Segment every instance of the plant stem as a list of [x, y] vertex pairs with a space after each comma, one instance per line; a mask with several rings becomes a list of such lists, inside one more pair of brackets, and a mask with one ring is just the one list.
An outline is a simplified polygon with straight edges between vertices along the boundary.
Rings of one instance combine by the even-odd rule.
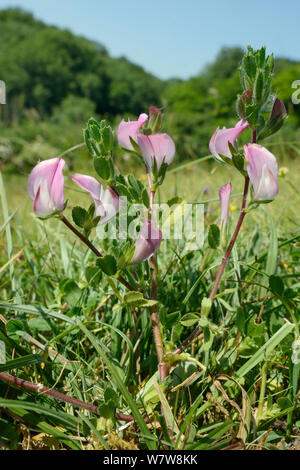
[[[243, 196], [241, 209], [238, 221], [235, 229], [217, 274], [212, 290], [209, 297], [210, 300], [213, 301], [219, 286], [222, 276], [235, 243], [238, 235], [246, 213], [245, 209], [246, 207], [247, 198], [249, 186], [249, 175], [245, 176]], [[173, 354], [180, 354], [199, 334], [201, 330], [198, 325], [191, 334], [177, 349], [173, 351]], [[252, 143], [256, 143], [256, 132], [257, 131], [253, 130], [252, 135]]]
[[87, 245], [94, 254], [98, 257], [102, 257], [102, 253], [96, 249], [94, 245], [89, 241], [87, 237], [86, 237], [80, 232], [63, 216], [62, 216], [60, 220], [78, 237], [81, 241]]
[[260, 423], [262, 417], [265, 395], [266, 388], [267, 374], [267, 367], [268, 367], [267, 363], [264, 363], [261, 373], [261, 380], [260, 393], [256, 419], [257, 425]]
[[[94, 254], [98, 257], [103, 257], [102, 252], [98, 251], [94, 245], [80, 232], [63, 216], [62, 216], [60, 220], [78, 237], [81, 241], [87, 245]], [[139, 287], [135, 288], [127, 281], [121, 276], [116, 277], [128, 290], [133, 291], [140, 290]]]
[[[50, 389], [41, 384], [37, 384], [27, 381], [18, 378], [0, 371], [0, 379], [4, 381], [25, 389], [40, 393], [46, 394], [52, 397], [57, 400], [62, 401], [87, 410], [98, 415], [100, 414], [97, 406], [82, 401], [56, 391], [57, 390]], [[121, 414], [123, 413], [116, 413], [115, 416], [117, 420], [121, 420], [130, 422], [133, 421], [133, 417], [129, 415]]]
[[[152, 324], [152, 328], [154, 341], [157, 355], [159, 376], [161, 381], [168, 376], [168, 368], [167, 363], [163, 363], [164, 350], [162, 337], [157, 306], [155, 305], [149, 309], [150, 313], [150, 317]], [[158, 269], [157, 268], [157, 257], [155, 253], [152, 257], [152, 263], [153, 269], [151, 287], [151, 299], [157, 300]], [[148, 211], [148, 220], [152, 219], [154, 201], [155, 197], [155, 191], [152, 186], [150, 174], [148, 180], [149, 185], [150, 197], [150, 207]]]
[[[150, 308], [150, 316], [152, 324], [153, 336], [157, 355], [160, 380], [163, 380], [168, 374], [168, 369], [167, 364], [163, 362], [164, 351], [159, 319], [158, 310], [156, 305]], [[152, 280], [151, 293], [151, 297], [153, 300], [157, 300], [157, 259], [155, 254], [152, 258], [153, 268]]]

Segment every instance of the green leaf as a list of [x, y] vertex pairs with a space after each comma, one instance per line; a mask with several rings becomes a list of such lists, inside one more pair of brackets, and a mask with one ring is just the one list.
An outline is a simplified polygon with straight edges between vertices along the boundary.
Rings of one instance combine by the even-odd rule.
[[28, 330], [26, 322], [21, 320], [15, 319], [13, 319], [8, 321], [5, 328], [7, 333], [8, 337], [15, 341], [17, 341], [21, 335], [19, 332], [23, 333], [24, 331]]
[[110, 400], [112, 401], [115, 407], [117, 407], [119, 403], [119, 397], [115, 390], [112, 387], [108, 386], [105, 388], [104, 395], [105, 402], [107, 402]]
[[234, 165], [237, 169], [237, 170], [243, 174], [244, 174], [244, 164], [245, 160], [243, 156], [240, 154], [233, 154], [232, 156], [232, 160]]
[[109, 179], [110, 175], [110, 166], [108, 161], [105, 156], [94, 157], [94, 167], [99, 177], [105, 181]]
[[46, 332], [47, 331], [51, 331], [51, 326], [48, 321], [42, 318], [38, 318], [36, 317], [28, 320], [28, 327], [34, 329], [39, 330], [37, 331], [42, 331]]
[[246, 73], [249, 77], [254, 79], [256, 75], [256, 68], [257, 68], [255, 59], [253, 55], [248, 53], [244, 56], [243, 63], [244, 69]]
[[9, 371], [14, 369], [18, 369], [22, 367], [44, 362], [44, 360], [41, 356], [32, 354], [28, 355], [27, 355], [20, 358], [9, 361], [4, 364], [0, 364], [0, 372]]
[[254, 96], [257, 103], [260, 103], [263, 95], [264, 83], [264, 76], [262, 71], [259, 71], [257, 74], [254, 85]]
[[201, 306], [201, 311], [204, 316], [207, 316], [209, 313], [211, 309], [212, 303], [211, 299], [205, 297], [202, 299]]
[[179, 320], [181, 315], [181, 313], [180, 311], [176, 311], [171, 313], [166, 313], [164, 309], [162, 309], [162, 311], [160, 313], [160, 319], [163, 326], [168, 329], [172, 328]]
[[180, 323], [184, 326], [189, 327], [199, 322], [199, 315], [196, 313], [187, 313], [181, 318]]
[[108, 402], [104, 403], [99, 406], [99, 411], [101, 416], [107, 419], [111, 419], [114, 415], [115, 413], [116, 407], [113, 401], [112, 400], [108, 400]]
[[280, 296], [283, 294], [284, 290], [284, 284], [282, 280], [279, 276], [277, 276], [272, 275], [269, 279], [269, 286], [271, 290], [275, 295], [279, 295]]
[[0, 407], [11, 409], [21, 409], [33, 411], [37, 413], [41, 416], [49, 416], [55, 420], [56, 422], [70, 430], [72, 430], [74, 433], [78, 432], [78, 418], [62, 411], [58, 411], [44, 404], [40, 404], [36, 403], [17, 400], [12, 400], [0, 398]]
[[281, 343], [286, 336], [292, 332], [294, 328], [294, 324], [287, 322], [257, 351], [235, 374], [235, 377], [239, 378], [243, 377], [251, 370], [260, 362], [266, 359], [271, 352]]
[[219, 246], [220, 242], [220, 231], [219, 227], [215, 224], [211, 224], [209, 228], [208, 239], [209, 246], [213, 249], [215, 249]]
[[85, 276], [88, 283], [92, 283], [94, 285], [98, 285], [100, 282], [102, 277], [102, 273], [98, 266], [88, 266], [85, 271]]
[[103, 144], [105, 150], [107, 154], [111, 151], [113, 143], [113, 132], [110, 126], [107, 126], [103, 128], [101, 132]]
[[117, 272], [117, 262], [114, 256], [108, 254], [100, 258], [98, 258], [96, 262], [98, 267], [106, 274], [109, 276], [114, 276]]
[[128, 305], [144, 307], [150, 307], [155, 305], [158, 303], [157, 301], [145, 299], [142, 293], [140, 292], [136, 292], [132, 291], [134, 292], [127, 292], [124, 296], [123, 301], [124, 305]]
[[72, 210], [72, 218], [75, 224], [80, 227], [83, 228], [87, 217], [87, 212], [84, 208], [77, 206], [75, 206]]
[[147, 208], [149, 209], [150, 207], [150, 203], [149, 194], [146, 188], [142, 191], [142, 199], [143, 203], [146, 207]]

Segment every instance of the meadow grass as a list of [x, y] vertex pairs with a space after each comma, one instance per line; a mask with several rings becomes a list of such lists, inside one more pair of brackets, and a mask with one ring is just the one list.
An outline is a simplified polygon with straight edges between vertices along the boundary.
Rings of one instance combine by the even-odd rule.
[[[46, 394], [11, 386], [0, 380], [0, 444], [3, 448], [100, 449], [222, 449], [229, 448], [260, 449], [297, 448], [299, 444], [299, 364], [296, 360], [299, 316], [300, 202], [299, 182], [300, 160], [290, 160], [288, 144], [278, 147], [279, 166], [288, 168], [288, 173], [279, 179], [280, 193], [274, 202], [247, 215], [209, 317], [202, 320], [202, 332], [185, 354], [171, 365], [171, 375], [160, 384], [157, 375], [157, 363], [148, 309], [125, 305], [121, 301], [127, 290], [116, 281], [118, 297], [104, 275], [92, 270], [95, 266], [95, 257], [56, 220], [40, 221], [32, 214], [32, 202], [26, 194], [26, 176], [3, 174], [7, 205], [2, 188], [3, 213], [0, 222], [0, 339], [1, 351], [0, 372], [8, 372], [24, 380], [45, 386], [96, 407], [96, 411], [84, 410], [77, 405], [56, 400]], [[159, 197], [164, 202], [178, 195], [186, 201], [208, 201], [205, 206], [205, 243], [203, 249], [185, 248], [185, 240], [164, 242], [158, 258], [159, 274], [159, 312], [166, 349], [170, 352], [185, 339], [198, 320], [202, 299], [209, 294], [216, 270], [222, 259], [222, 249], [210, 250], [207, 245], [208, 226], [219, 219], [218, 188], [227, 182], [232, 181], [234, 195], [231, 202], [232, 228], [238, 216], [241, 199], [242, 179], [236, 171], [207, 160], [176, 170], [172, 167]], [[65, 196], [74, 205], [80, 203], [88, 208], [89, 198], [67, 178]], [[90, 172], [86, 159], [76, 171]], [[120, 413], [133, 416], [134, 422], [121, 421]], [[13, 217], [6, 221], [5, 211]]]

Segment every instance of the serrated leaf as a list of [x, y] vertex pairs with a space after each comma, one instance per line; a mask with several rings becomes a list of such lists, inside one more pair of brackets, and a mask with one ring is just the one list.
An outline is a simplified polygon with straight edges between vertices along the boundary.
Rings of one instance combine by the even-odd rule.
[[16, 319], [12, 319], [7, 322], [6, 326], [5, 326], [8, 337], [15, 341], [19, 339], [21, 335], [17, 332], [21, 332], [21, 334], [28, 329], [25, 321], [20, 320]]
[[28, 320], [28, 327], [33, 329], [37, 329], [39, 331], [49, 331], [51, 330], [51, 326], [49, 323], [49, 322], [42, 318], [39, 318], [35, 317], [37, 318], [32, 318]]
[[132, 291], [134, 292], [129, 292], [125, 294], [123, 301], [124, 305], [130, 305], [144, 307], [150, 307], [156, 305], [158, 302], [154, 300], [149, 300], [144, 298], [143, 294], [140, 292], [136, 292]]
[[207, 316], [209, 313], [211, 309], [212, 303], [211, 299], [205, 297], [202, 299], [201, 306], [201, 311], [203, 315]]
[[99, 284], [101, 280], [102, 274], [101, 270], [96, 266], [88, 266], [85, 271], [85, 276], [88, 283], [97, 284]]
[[72, 210], [72, 218], [75, 224], [81, 228], [83, 228], [87, 217], [87, 211], [83, 208], [79, 206], [75, 206]]
[[117, 407], [119, 403], [119, 397], [115, 390], [111, 387], [109, 386], [105, 388], [104, 395], [105, 402], [107, 402], [110, 400], [112, 401], [115, 407]]
[[109, 402], [103, 404], [99, 406], [99, 412], [101, 416], [107, 419], [111, 419], [114, 416], [116, 407], [115, 406], [113, 401], [111, 400], [107, 401]]
[[96, 262], [99, 267], [103, 272], [109, 276], [114, 276], [117, 272], [117, 262], [114, 256], [108, 254], [100, 258], [98, 258]]
[[105, 180], [105, 181], [109, 179], [110, 175], [110, 166], [108, 161], [105, 156], [101, 156], [97, 157], [94, 157], [94, 167], [97, 173], [101, 179]]
[[181, 318], [180, 323], [184, 326], [189, 327], [199, 322], [199, 315], [195, 313], [187, 313]]

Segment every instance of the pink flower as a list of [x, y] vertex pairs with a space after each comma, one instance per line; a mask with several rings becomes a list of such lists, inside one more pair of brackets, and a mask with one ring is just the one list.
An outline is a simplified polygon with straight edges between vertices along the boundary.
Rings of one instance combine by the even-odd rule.
[[125, 122], [127, 121], [122, 120], [116, 130], [117, 139], [121, 147], [128, 150], [135, 151], [130, 141], [130, 136], [137, 143], [137, 137], [140, 129], [148, 119], [148, 115], [143, 113], [139, 116], [138, 121], [131, 121]]
[[86, 175], [76, 174], [72, 175], [72, 180], [82, 188], [88, 192], [94, 201], [95, 207], [95, 217], [101, 216], [99, 224], [103, 224], [109, 221], [119, 210], [119, 196], [112, 188], [108, 186], [105, 190], [101, 185], [95, 178]]
[[234, 146], [236, 140], [240, 133], [244, 131], [249, 125], [248, 121], [240, 120], [234, 128], [230, 128], [228, 129], [224, 127], [223, 129], [217, 128], [212, 137], [209, 144], [209, 149], [211, 153], [217, 160], [222, 161], [224, 160], [220, 156], [220, 154], [230, 158], [232, 157], [231, 154], [228, 143], [229, 142]]
[[230, 198], [232, 187], [231, 183], [227, 183], [221, 187], [219, 191], [219, 195], [221, 206], [221, 220], [220, 218], [221, 225], [223, 224], [227, 224], [229, 219], [229, 210]]
[[156, 252], [160, 245], [162, 237], [162, 233], [155, 223], [152, 221], [148, 220], [144, 222], [144, 223], [139, 233], [135, 246], [135, 250], [132, 258], [130, 262], [132, 264], [138, 263], [143, 261], [152, 256]]
[[267, 149], [257, 144], [246, 144], [244, 147], [244, 152], [247, 162], [247, 171], [253, 187], [253, 197], [254, 201], [270, 201], [274, 199], [278, 192], [278, 186], [277, 182], [278, 168], [277, 162], [275, 156]]
[[158, 170], [159, 170], [163, 162], [169, 165], [173, 161], [175, 154], [175, 145], [173, 141], [170, 136], [164, 133], [158, 133], [147, 136], [140, 133], [137, 138], [137, 142], [139, 146], [144, 159], [145, 163], [149, 169], [153, 169], [153, 161], [155, 158]]
[[65, 162], [63, 159], [59, 158], [48, 159], [37, 164], [29, 175], [27, 188], [29, 196], [34, 200], [33, 209], [36, 215], [40, 217], [46, 217], [64, 209], [64, 178], [62, 172]]

